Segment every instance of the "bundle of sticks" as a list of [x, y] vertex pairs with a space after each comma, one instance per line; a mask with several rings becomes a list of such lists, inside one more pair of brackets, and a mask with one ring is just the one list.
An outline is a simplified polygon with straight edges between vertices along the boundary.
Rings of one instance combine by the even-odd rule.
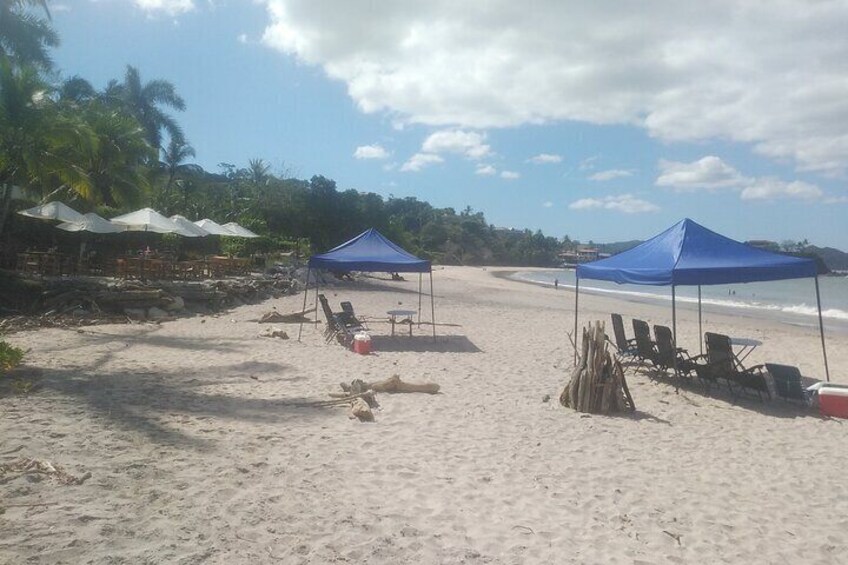
[[621, 364], [608, 352], [603, 323], [594, 321], [588, 328], [583, 327], [581, 349], [581, 353], [570, 380], [560, 395], [560, 403], [564, 406], [573, 408], [579, 412], [603, 414], [617, 413], [635, 410], [635, 405], [629, 391]]

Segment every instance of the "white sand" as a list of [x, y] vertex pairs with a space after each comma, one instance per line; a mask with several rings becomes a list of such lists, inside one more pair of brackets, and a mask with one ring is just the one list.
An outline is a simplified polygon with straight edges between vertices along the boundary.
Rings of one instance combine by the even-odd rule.
[[[434, 345], [423, 326], [414, 336], [389, 338], [386, 322], [372, 321], [376, 354], [364, 357], [324, 343], [320, 330], [305, 327], [303, 343], [257, 337], [266, 327], [252, 321], [275, 305], [281, 313], [300, 310], [301, 295], [239, 308], [217, 317], [194, 317], [166, 323], [27, 332], [9, 336], [12, 343], [30, 348], [26, 363], [41, 373], [37, 392], [0, 398], [0, 464], [25, 456], [48, 460], [73, 475], [92, 474], [82, 485], [67, 486], [33, 474], [0, 478], [0, 563], [470, 563], [845, 563], [848, 559], [848, 477], [845, 472], [847, 421], [824, 419], [776, 400], [769, 403], [708, 396], [627, 373], [639, 413], [624, 417], [585, 416], [561, 407], [557, 401], [572, 362], [565, 332], [572, 327], [573, 293], [498, 279], [482, 268], [445, 268], [435, 272], [440, 337]], [[706, 313], [705, 329], [764, 341], [748, 361], [794, 363], [809, 377], [823, 377], [820, 345], [815, 330]], [[442, 395], [381, 395], [374, 425], [349, 420], [344, 409], [290, 407], [300, 399], [322, 399], [342, 381], [383, 379], [397, 373], [405, 380], [439, 382]], [[417, 306], [417, 279], [404, 282], [377, 281], [341, 284], [327, 291], [332, 306], [349, 299], [366, 318], [384, 318], [386, 309]], [[670, 325], [670, 312], [659, 308], [581, 295], [583, 319], [607, 319], [610, 311]], [[833, 379], [848, 383], [848, 337], [832, 336], [828, 343]], [[697, 349], [697, 314], [683, 309], [677, 322], [682, 344]], [[283, 326], [296, 338], [297, 326]]]

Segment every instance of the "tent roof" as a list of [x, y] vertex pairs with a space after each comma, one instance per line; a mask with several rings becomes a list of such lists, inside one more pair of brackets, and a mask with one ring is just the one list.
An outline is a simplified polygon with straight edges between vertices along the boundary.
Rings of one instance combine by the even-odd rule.
[[112, 218], [110, 222], [126, 226], [128, 231], [140, 231], [160, 233], [177, 233], [183, 235], [183, 230], [171, 220], [150, 208], [144, 208]]
[[80, 222], [84, 221], [84, 216], [75, 210], [61, 202], [57, 201], [53, 201], [48, 203], [24, 210], [17, 213], [33, 218], [51, 220], [58, 220], [64, 222]]
[[210, 234], [215, 235], [232, 236], [234, 235], [231, 231], [210, 219], [206, 218], [193, 223]]
[[431, 262], [417, 258], [386, 238], [375, 229], [371, 228], [348, 241], [323, 254], [315, 255], [309, 259], [309, 268], [352, 271], [403, 272], [428, 272], [431, 268]]
[[247, 238], [257, 238], [261, 236], [244, 227], [235, 222], [229, 222], [222, 225], [222, 227], [232, 232], [234, 236], [238, 237]]
[[127, 230], [126, 226], [113, 223], [95, 213], [87, 213], [82, 216], [82, 220], [77, 222], [65, 222], [58, 225], [56, 227], [65, 231], [69, 231], [73, 232], [80, 231], [86, 231], [99, 234], [123, 232]]
[[181, 235], [188, 237], [205, 237], [211, 234], [201, 227], [192, 222], [183, 216], [178, 214], [170, 216], [172, 217], [168, 218], [172, 221], [182, 230]]
[[660, 234], [629, 250], [605, 259], [577, 266], [577, 277], [581, 279], [593, 279], [641, 285], [710, 285], [814, 277], [818, 273], [815, 260], [794, 257], [770, 252], [741, 243], [714, 232], [689, 219], [684, 219]]

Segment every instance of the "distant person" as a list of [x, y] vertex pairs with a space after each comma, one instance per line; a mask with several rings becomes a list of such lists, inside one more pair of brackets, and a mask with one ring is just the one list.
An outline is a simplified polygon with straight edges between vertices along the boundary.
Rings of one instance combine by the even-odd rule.
[[558, 278], [555, 278], [554, 283], [555, 290], [559, 289], [558, 288]]

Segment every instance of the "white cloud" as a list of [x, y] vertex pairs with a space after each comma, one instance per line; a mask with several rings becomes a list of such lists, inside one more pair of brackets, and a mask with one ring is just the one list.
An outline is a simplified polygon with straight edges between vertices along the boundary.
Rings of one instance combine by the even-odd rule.
[[384, 159], [388, 158], [389, 154], [383, 147], [378, 144], [373, 144], [371, 145], [366, 145], [357, 147], [354, 153], [354, 157], [357, 159]]
[[561, 121], [637, 126], [663, 141], [723, 139], [748, 144], [771, 159], [791, 159], [802, 169], [837, 175], [848, 169], [848, 91], [844, 63], [848, 45], [848, 2], [792, 0], [740, 4], [731, 0], [700, 2], [665, 2], [647, 10], [641, 4], [603, 0], [579, 3], [539, 0], [529, 10], [510, 0], [475, 2], [435, 0], [426, 3], [388, 2], [376, 3], [364, 0], [266, 0], [270, 21], [263, 34], [264, 43], [307, 64], [321, 67], [330, 78], [344, 82], [350, 96], [363, 112], [384, 112], [398, 122], [479, 129]]
[[659, 210], [658, 206], [645, 200], [639, 199], [630, 194], [607, 196], [601, 199], [591, 198], [580, 199], [570, 204], [569, 208], [575, 210], [606, 209], [630, 214], [654, 212]]
[[497, 173], [496, 168], [489, 164], [479, 164], [475, 170], [475, 174], [483, 176], [491, 176]]
[[544, 153], [531, 157], [528, 161], [535, 164], [549, 164], [558, 163], [562, 162], [562, 156], [555, 154], [551, 154]]
[[520, 178], [520, 174], [518, 172], [512, 171], [502, 171], [500, 174], [501, 178], [508, 180], [515, 180], [519, 178]]
[[440, 163], [444, 161], [444, 159], [438, 155], [425, 153], [417, 153], [401, 166], [400, 171], [405, 172], [417, 172], [430, 165]]
[[139, 8], [150, 13], [161, 12], [173, 17], [193, 10], [195, 7], [193, 0], [133, 0], [134, 4]]
[[428, 153], [452, 153], [461, 154], [471, 159], [481, 159], [491, 154], [491, 150], [490, 146], [484, 143], [485, 135], [477, 132], [472, 132], [460, 130], [442, 130], [434, 133], [427, 137], [422, 146], [422, 151]]
[[848, 196], [832, 196], [825, 199], [824, 202], [826, 204], [843, 204], [848, 203]]
[[247, 34], [243, 33], [237, 36], [237, 38], [238, 42], [244, 44], [248, 43], [248, 38]]
[[823, 191], [817, 186], [801, 181], [786, 182], [779, 179], [769, 177], [756, 179], [751, 185], [742, 190], [741, 197], [744, 200], [768, 200], [782, 198], [809, 200], [815, 200], [820, 199], [823, 195]]
[[542, 206], [545, 208], [552, 208], [553, 206], [553, 202], [549, 201], [547, 201], [542, 204]]
[[657, 186], [669, 187], [677, 191], [691, 191], [701, 189], [738, 188], [749, 184], [752, 180], [745, 177], [734, 168], [715, 156], [707, 156], [697, 161], [686, 163], [660, 160], [659, 167], [661, 173], [655, 182]]
[[633, 175], [632, 171], [626, 170], [615, 169], [611, 170], [601, 171], [588, 176], [589, 180], [598, 181], [605, 181], [612, 180], [618, 178], [629, 177]]

